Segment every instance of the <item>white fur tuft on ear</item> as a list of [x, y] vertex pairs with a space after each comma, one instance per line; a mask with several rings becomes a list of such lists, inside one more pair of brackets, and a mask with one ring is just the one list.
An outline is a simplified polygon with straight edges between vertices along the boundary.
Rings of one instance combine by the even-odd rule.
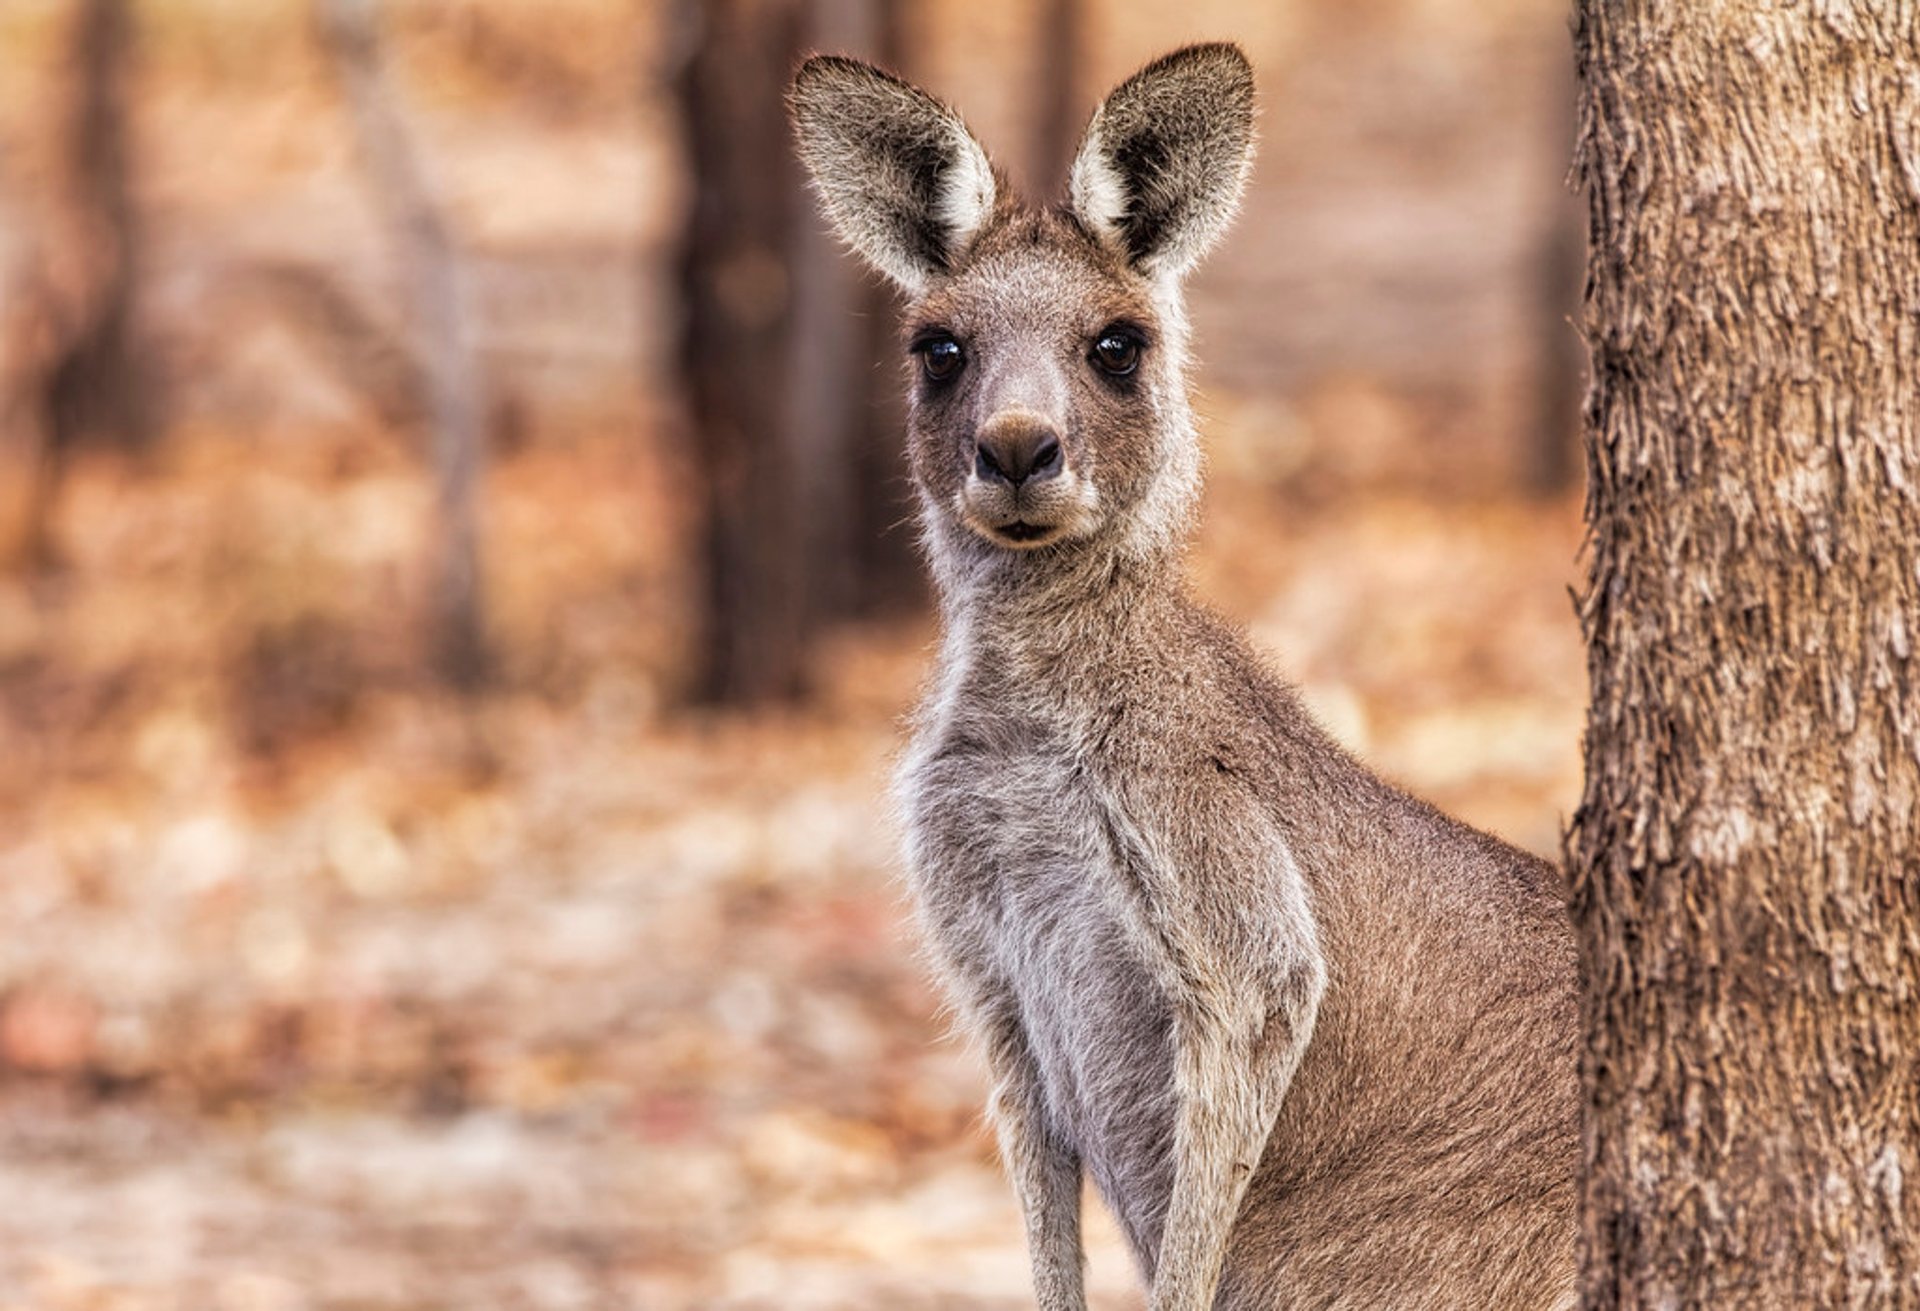
[[934, 208], [935, 219], [947, 228], [950, 242], [955, 249], [963, 248], [986, 224], [991, 215], [997, 196], [997, 188], [990, 160], [957, 118], [953, 124], [954, 162], [939, 180]]
[[1118, 87], [1093, 114], [1070, 174], [1069, 201], [1074, 214], [1095, 237], [1115, 247], [1145, 273], [1177, 277], [1189, 270], [1224, 233], [1236, 211], [1252, 161], [1253, 79], [1246, 57], [1231, 44], [1189, 46], [1153, 62]]
[[800, 154], [822, 199], [824, 209], [842, 238], [873, 266], [914, 296], [922, 293], [933, 277], [950, 269], [992, 217], [998, 198], [998, 183], [990, 160], [955, 112], [923, 92], [872, 65], [843, 57], [815, 56], [800, 67], [788, 96]]
[[[1103, 150], [1083, 147], [1072, 164], [1069, 182], [1069, 202], [1075, 213], [1097, 238], [1113, 244], [1122, 244], [1124, 240], [1122, 227], [1126, 214], [1128, 200], [1125, 180]], [[1100, 114], [1097, 110], [1085, 133], [1086, 142], [1100, 139]]]

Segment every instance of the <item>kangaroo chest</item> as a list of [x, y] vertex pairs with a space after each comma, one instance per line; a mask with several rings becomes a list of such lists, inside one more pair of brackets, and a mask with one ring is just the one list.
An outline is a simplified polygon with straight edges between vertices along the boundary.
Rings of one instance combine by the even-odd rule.
[[1063, 748], [1025, 732], [1014, 741], [947, 740], [920, 754], [906, 776], [914, 890], [924, 924], [966, 1011], [1016, 1015], [1044, 1090], [1051, 1130], [1074, 1148], [1141, 1254], [1157, 1250], [1160, 1220], [1171, 1188], [1172, 1070], [1170, 1010], [1135, 946], [1111, 816], [1089, 777]]

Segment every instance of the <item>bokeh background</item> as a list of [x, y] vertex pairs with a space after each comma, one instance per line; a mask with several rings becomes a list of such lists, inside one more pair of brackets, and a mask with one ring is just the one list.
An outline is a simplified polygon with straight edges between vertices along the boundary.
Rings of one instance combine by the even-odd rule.
[[[0, 5], [0, 1309], [1005, 1308], [1028, 1305], [1019, 1220], [981, 1124], [982, 1077], [926, 986], [901, 909], [884, 777], [932, 641], [892, 437], [899, 373], [887, 297], [826, 238], [787, 159], [779, 83], [806, 48], [879, 54], [959, 107], [1018, 183], [1049, 196], [1096, 96], [1145, 60], [1191, 39], [1238, 39], [1260, 71], [1262, 149], [1239, 227], [1192, 286], [1211, 485], [1192, 566], [1203, 591], [1250, 629], [1334, 731], [1380, 770], [1513, 841], [1551, 855], [1578, 790], [1583, 658], [1567, 589], [1577, 570], [1580, 218], [1562, 183], [1572, 134], [1567, 20], [1557, 0], [1189, 0], [1175, 7], [1108, 0], [385, 0], [5, 0]], [[1097, 1304], [1137, 1308], [1130, 1264], [1096, 1207], [1089, 1234]]]

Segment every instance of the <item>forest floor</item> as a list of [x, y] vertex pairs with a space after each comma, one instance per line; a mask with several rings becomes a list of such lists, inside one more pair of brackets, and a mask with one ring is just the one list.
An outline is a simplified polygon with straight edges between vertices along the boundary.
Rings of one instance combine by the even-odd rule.
[[[505, 456], [488, 484], [491, 618], [504, 655], [499, 688], [471, 701], [435, 692], [411, 672], [419, 542], [394, 525], [423, 520], [428, 485], [403, 454], [294, 444], [264, 448], [185, 436], [152, 468], [82, 463], [67, 491], [55, 573], [0, 580], [0, 1233], [0, 1310], [395, 1311], [410, 1308], [1012, 1308], [1028, 1304], [1019, 1220], [982, 1126], [980, 1065], [946, 1030], [902, 915], [884, 778], [933, 636], [918, 618], [848, 632], [820, 654], [820, 697], [810, 707], [747, 719], [670, 711], [674, 552], [658, 472], [614, 440]], [[1303, 498], [1236, 476], [1231, 435], [1194, 568], [1201, 589], [1252, 631], [1333, 730], [1380, 769], [1456, 812], [1549, 855], [1577, 794], [1583, 658], [1566, 588], [1574, 576], [1578, 513], [1570, 502], [1443, 498], [1405, 489]], [[1096, 1206], [1089, 1240], [1096, 1305], [1139, 1306], [1125, 1250]]]

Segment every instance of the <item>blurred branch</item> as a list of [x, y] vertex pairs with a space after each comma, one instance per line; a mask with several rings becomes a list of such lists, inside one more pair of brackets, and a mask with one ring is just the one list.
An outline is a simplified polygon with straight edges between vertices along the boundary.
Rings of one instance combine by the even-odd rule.
[[427, 405], [431, 389], [426, 365], [415, 354], [416, 345], [370, 311], [336, 273], [314, 264], [267, 259], [238, 268], [230, 280], [237, 295], [253, 297], [294, 330], [307, 345], [316, 364], [365, 401], [385, 427], [411, 435], [429, 420]]
[[487, 663], [482, 617], [476, 499], [484, 421], [483, 382], [473, 339], [470, 293], [451, 240], [386, 74], [376, 23], [376, 0], [318, 0], [320, 27], [340, 77], [373, 193], [408, 285], [416, 358], [424, 363], [433, 428], [433, 459], [438, 485], [439, 522], [432, 641], [436, 670], [454, 687], [473, 688], [485, 680]]

